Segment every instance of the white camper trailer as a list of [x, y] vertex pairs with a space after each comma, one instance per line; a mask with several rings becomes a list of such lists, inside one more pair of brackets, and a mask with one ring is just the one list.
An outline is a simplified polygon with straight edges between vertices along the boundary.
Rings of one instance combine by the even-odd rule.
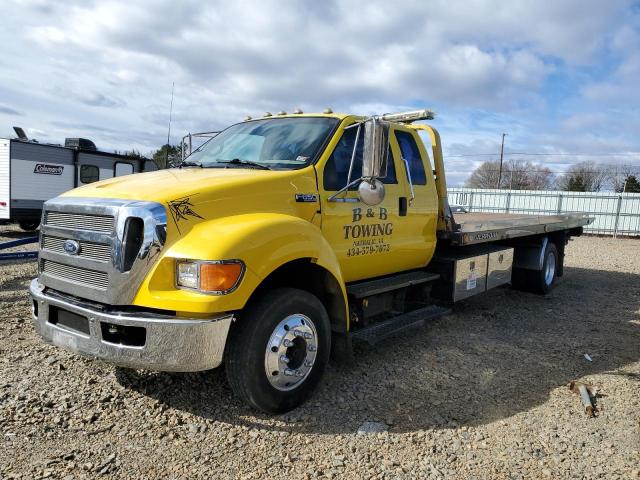
[[97, 151], [92, 142], [82, 139], [67, 139], [65, 146], [35, 143], [24, 139], [0, 139], [0, 222], [15, 221], [25, 230], [35, 230], [39, 225], [43, 202], [73, 188], [108, 178], [157, 169], [156, 164], [151, 160], [139, 159], [116, 154]]

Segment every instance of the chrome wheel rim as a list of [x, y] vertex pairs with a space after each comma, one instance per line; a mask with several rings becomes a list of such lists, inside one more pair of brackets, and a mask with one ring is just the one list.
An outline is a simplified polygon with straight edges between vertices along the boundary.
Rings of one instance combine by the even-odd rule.
[[282, 320], [275, 328], [267, 344], [265, 352], [265, 371], [270, 384], [278, 390], [285, 391], [294, 389], [306, 379], [314, 366], [317, 354], [317, 332], [314, 324], [309, 317], [302, 314], [293, 314]]
[[551, 285], [552, 282], [555, 275], [556, 263], [556, 257], [554, 253], [550, 252], [548, 256], [547, 261], [545, 268], [545, 281], [546, 285]]

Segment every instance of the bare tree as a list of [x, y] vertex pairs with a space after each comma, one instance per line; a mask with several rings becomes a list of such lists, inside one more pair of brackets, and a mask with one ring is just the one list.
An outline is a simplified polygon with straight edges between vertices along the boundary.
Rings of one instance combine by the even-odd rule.
[[534, 190], [547, 190], [552, 189], [555, 181], [555, 177], [550, 169], [541, 165], [535, 165], [533, 169], [529, 173], [529, 189]]
[[[547, 168], [541, 165], [521, 160], [510, 160], [504, 163], [499, 188], [519, 190], [527, 189], [534, 190], [540, 190], [550, 188], [554, 180], [552, 172]], [[498, 188], [499, 166], [499, 162], [495, 161], [487, 161], [477, 167], [466, 182], [466, 186], [473, 188]]]
[[499, 161], [486, 161], [474, 170], [466, 182], [465, 186], [472, 188], [495, 188], [498, 186], [499, 172], [500, 165]]
[[624, 192], [625, 184], [631, 176], [632, 177], [637, 178], [640, 174], [640, 168], [628, 165], [622, 165], [620, 166], [612, 166], [609, 171], [609, 182], [612, 189], [616, 192]]
[[532, 167], [531, 163], [517, 160], [510, 160], [503, 166], [503, 178], [500, 187], [502, 188], [518, 190], [529, 189], [529, 171]]
[[610, 178], [610, 171], [604, 167], [597, 164], [591, 161], [584, 161], [571, 166], [562, 176], [558, 178], [557, 187], [561, 190], [572, 191], [595, 192], [600, 191]]

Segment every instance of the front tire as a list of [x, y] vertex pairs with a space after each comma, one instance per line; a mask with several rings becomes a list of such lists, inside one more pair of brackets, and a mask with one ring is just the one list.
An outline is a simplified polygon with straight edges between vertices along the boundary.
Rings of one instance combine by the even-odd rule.
[[269, 413], [280, 413], [288, 411], [298, 406], [308, 399], [319, 383], [329, 358], [331, 347], [331, 332], [329, 318], [323, 305], [314, 295], [302, 290], [290, 288], [278, 288], [264, 294], [243, 311], [230, 332], [225, 355], [226, 374], [231, 388], [238, 397], [256, 409]]

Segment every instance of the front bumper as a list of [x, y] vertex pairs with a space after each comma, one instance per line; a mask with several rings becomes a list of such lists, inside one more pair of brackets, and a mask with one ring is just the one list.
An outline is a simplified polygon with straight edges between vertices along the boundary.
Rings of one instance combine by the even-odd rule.
[[[47, 294], [35, 278], [30, 284], [30, 292], [36, 305], [32, 318], [38, 333], [48, 342], [71, 351], [121, 366], [162, 371], [197, 371], [215, 368], [221, 364], [226, 340], [233, 315], [230, 314], [211, 319], [185, 319], [155, 314], [141, 313], [132, 314], [103, 312], [97, 309], [93, 305]], [[88, 331], [84, 332], [58, 324], [50, 323], [50, 312], [53, 306], [57, 311], [69, 312], [88, 320]], [[144, 332], [140, 345], [128, 345], [105, 340], [105, 329], [126, 330], [129, 327], [137, 327], [135, 331]]]

